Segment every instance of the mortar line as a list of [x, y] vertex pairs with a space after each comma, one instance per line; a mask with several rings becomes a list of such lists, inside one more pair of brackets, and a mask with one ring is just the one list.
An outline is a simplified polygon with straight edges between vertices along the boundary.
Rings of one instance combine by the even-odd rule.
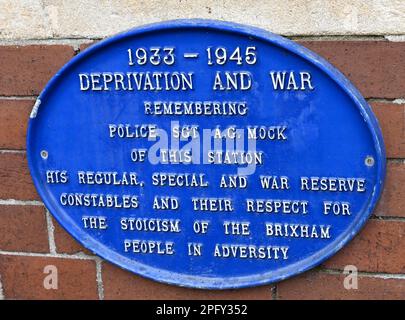
[[[380, 272], [376, 272], [358, 271], [357, 273], [359, 276], [386, 279], [404, 279], [405, 281], [405, 274], [397, 274]], [[345, 274], [343, 270], [326, 268], [320, 270], [321, 273], [337, 275], [340, 275]]]
[[18, 96], [12, 95], [0, 95], [0, 99], [3, 100], [34, 100], [39, 96], [33, 95], [16, 95]]
[[[1, 149], [0, 147], [0, 154], [12, 153], [19, 154], [26, 154], [26, 149]], [[387, 162], [400, 163], [405, 163], [405, 158], [392, 157], [388, 157], [387, 159], [386, 157]]]
[[318, 35], [314, 35], [281, 35], [291, 40], [323, 41], [371, 41], [392, 42], [405, 42], [405, 34], [342, 34]]
[[275, 285], [274, 283], [271, 289], [272, 299], [273, 300], [278, 300], [278, 286], [276, 282]]
[[[286, 34], [280, 33], [279, 35], [294, 41], [300, 40], [315, 41], [375, 41], [398, 42], [405, 42], [405, 34], [328, 34], [324, 35], [320, 34]], [[51, 37], [39, 38], [13, 39], [0, 39], [0, 45], [18, 45], [22, 46], [27, 45], [67, 45], [79, 47], [82, 44], [103, 40], [114, 35], [113, 33], [112, 35], [81, 37], [65, 37], [55, 38]]]
[[99, 258], [95, 260], [96, 266], [96, 278], [98, 293], [99, 300], [104, 300], [104, 289], [102, 277], [102, 260]]
[[6, 199], [0, 199], [0, 205], [12, 205], [31, 206], [44, 206], [43, 202], [35, 200], [24, 200]]
[[86, 43], [103, 40], [105, 38], [98, 38], [92, 37], [94, 38], [47, 38], [39, 39], [41, 38], [18, 39], [0, 39], [0, 46], [16, 46], [37, 45], [60, 45], [79, 46]]
[[55, 228], [50, 214], [48, 210], [46, 209], [45, 208], [47, 225], [48, 237], [49, 249], [51, 254], [57, 254], [57, 250], [56, 245], [54, 234]]
[[3, 288], [1, 276], [0, 274], [0, 300], [5, 300], [4, 290]]
[[365, 35], [356, 34], [340, 35], [336, 34], [324, 35], [309, 35], [311, 34], [305, 35], [287, 35], [279, 34], [282, 36], [291, 40], [296, 41], [301, 41], [299, 40], [308, 41], [376, 41], [387, 42], [389, 41], [387, 37], [390, 37], [394, 35], [375, 35], [371, 34], [369, 35], [363, 34]]
[[54, 253], [56, 254], [50, 253], [40, 253], [24, 252], [8, 251], [0, 250], [0, 255], [21, 256], [31, 257], [48, 258], [56, 258], [67, 259], [86, 260], [90, 260], [95, 261], [100, 258], [96, 256], [91, 256], [84, 253], [80, 253], [69, 255], [71, 254]]
[[405, 98], [396, 98], [398, 99], [394, 99], [393, 102], [395, 104], [405, 104]]
[[3, 154], [7, 153], [24, 154], [26, 153], [26, 150], [24, 149], [0, 149], [0, 153]]
[[[405, 104], [405, 98], [401, 97], [395, 98], [373, 97], [367, 97], [364, 99], [368, 102], [381, 102], [399, 104]], [[35, 100], [37, 99], [39, 95], [1, 95], [0, 93], [0, 100]], [[78, 49], [75, 51], [75, 55], [79, 54]]]
[[[401, 41], [405, 35], [403, 34], [331, 34], [297, 34], [277, 33], [277, 34], [290, 39], [309, 39], [322, 40], [326, 39], [339, 40], [349, 40], [353, 39], [360, 40]], [[0, 39], [0, 45], [5, 44], [42, 44], [40, 43], [49, 44], [69, 44], [83, 42], [93, 41], [97, 41], [102, 40], [109, 37], [114, 36], [114, 33], [102, 36], [74, 37], [52, 37], [36, 38], [4, 39]], [[262, 27], [262, 28], [271, 32], [271, 31]]]
[[[31, 206], [44, 206], [43, 202], [35, 200], [21, 200], [9, 199], [3, 200], [5, 199], [0, 199], [0, 205], [10, 205]], [[400, 216], [390, 215], [388, 215], [390, 214], [382, 216], [378, 215], [371, 215], [370, 219], [374, 220], [395, 221], [401, 221], [399, 222], [405, 221], [405, 217]], [[52, 217], [51, 216], [48, 210], [47, 211], [47, 219]], [[54, 227], [52, 220], [50, 220], [51, 225], [51, 228], [55, 228]]]
[[[405, 98], [394, 98], [374, 97], [368, 97], [367, 96], [366, 101], [373, 102], [388, 102], [401, 104], [405, 104]], [[0, 99], [3, 100], [35, 100], [37, 99], [39, 95], [1, 95], [0, 93]]]
[[405, 217], [395, 216], [379, 216], [373, 215], [369, 218], [372, 220], [388, 221], [397, 222], [405, 222]]
[[387, 158], [387, 162], [394, 163], [401, 163], [405, 164], [405, 159], [403, 158]]
[[388, 35], [384, 36], [388, 41], [393, 42], [404, 42], [405, 40], [405, 34], [400, 34], [396, 35]]
[[392, 99], [386, 98], [366, 98], [366, 101], [370, 103], [376, 102], [385, 103], [403, 104], [405, 104], [405, 99], [399, 98]]

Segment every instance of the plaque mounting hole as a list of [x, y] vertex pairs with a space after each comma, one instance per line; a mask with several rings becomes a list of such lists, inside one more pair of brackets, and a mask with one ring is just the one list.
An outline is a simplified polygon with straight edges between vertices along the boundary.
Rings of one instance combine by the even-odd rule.
[[42, 150], [40, 153], [40, 154], [43, 159], [47, 159], [48, 157], [48, 152], [46, 150]]
[[371, 156], [367, 156], [365, 160], [365, 164], [370, 167], [374, 165], [375, 161], [373, 157]]

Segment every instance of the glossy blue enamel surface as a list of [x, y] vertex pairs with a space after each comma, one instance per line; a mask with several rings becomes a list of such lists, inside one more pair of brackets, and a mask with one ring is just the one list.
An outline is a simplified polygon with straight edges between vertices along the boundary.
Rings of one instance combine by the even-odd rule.
[[[105, 259], [137, 274], [163, 282], [184, 286], [219, 289], [253, 286], [278, 281], [314, 267], [342, 248], [364, 225], [376, 204], [382, 188], [385, 169], [385, 151], [378, 123], [366, 102], [348, 80], [322, 58], [289, 40], [258, 29], [223, 22], [204, 20], [179, 20], [140, 27], [102, 41], [79, 54], [60, 70], [41, 93], [39, 108], [29, 123], [27, 146], [30, 171], [37, 189], [47, 207], [61, 225], [84, 246]], [[284, 141], [257, 141], [257, 149], [264, 153], [264, 164], [257, 167], [255, 172], [247, 177], [249, 184], [245, 189], [219, 188], [219, 182], [223, 174], [237, 174], [235, 165], [194, 164], [190, 165], [137, 163], [130, 161], [131, 148], [148, 148], [154, 143], [143, 139], [113, 139], [108, 137], [108, 123], [155, 124], [168, 131], [172, 121], [207, 128], [235, 126], [276, 125], [287, 126], [288, 139]], [[195, 88], [189, 91], [80, 91], [78, 73], [151, 71], [170, 72], [175, 71], [194, 72]], [[246, 101], [250, 109], [246, 116], [145, 116], [143, 102], [158, 101]], [[60, 205], [60, 195], [64, 192], [139, 196], [139, 209], [126, 209]], [[289, 246], [288, 259], [214, 258], [214, 245], [225, 244]], [[347, 177], [365, 178], [366, 192], [331, 192], [301, 191], [300, 177]], [[248, 213], [245, 206], [246, 199], [284, 199], [309, 201], [311, 211], [306, 215]], [[176, 48], [176, 63], [171, 66], [129, 66], [127, 48], [170, 46]], [[216, 46], [228, 48], [255, 46], [257, 53], [257, 64], [240, 66], [233, 64], [207, 66], [206, 48]], [[79, 185], [76, 173], [80, 171], [97, 171], [137, 172], [145, 186]], [[286, 224], [331, 225], [330, 239], [265, 236], [265, 222]], [[309, 91], [274, 91], [271, 86], [270, 70], [303, 71], [311, 73], [316, 88]], [[120, 230], [121, 217], [180, 219], [182, 232], [176, 233]], [[206, 188], [152, 186], [151, 175], [156, 172], [204, 173], [211, 184]], [[211, 90], [215, 71], [236, 71], [249, 70], [254, 80], [251, 90], [220, 92]], [[175, 245], [175, 255], [124, 253], [123, 243], [125, 239], [172, 241]], [[234, 212], [199, 212], [193, 210], [191, 197], [217, 197], [233, 199], [235, 206]], [[263, 190], [258, 180], [261, 175], [289, 176], [289, 190]], [[323, 200], [350, 202], [351, 216], [323, 215]], [[152, 211], [154, 195], [170, 195], [178, 198], [181, 204], [178, 210]], [[250, 236], [224, 235], [223, 221], [250, 221]], [[83, 215], [104, 216], [109, 221], [107, 230], [85, 229], [81, 220]], [[46, 180], [46, 170], [68, 170], [69, 182], [61, 184], [49, 184]], [[192, 226], [195, 220], [210, 220], [208, 232], [203, 235], [194, 233]], [[202, 256], [188, 256], [187, 242], [203, 243]], [[183, 59], [185, 52], [199, 52], [198, 59]], [[374, 164], [368, 167], [365, 162], [366, 157], [374, 158]], [[48, 152], [48, 158], [41, 157], [42, 149]]]

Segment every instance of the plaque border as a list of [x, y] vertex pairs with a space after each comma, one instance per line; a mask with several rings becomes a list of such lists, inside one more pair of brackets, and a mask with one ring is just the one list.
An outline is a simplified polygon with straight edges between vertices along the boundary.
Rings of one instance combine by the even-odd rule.
[[[369, 105], [352, 83], [338, 70], [322, 57], [306, 48], [290, 40], [262, 29], [230, 22], [206, 19], [179, 19], [154, 23], [141, 26], [116, 34], [92, 45], [72, 58], [52, 77], [38, 97], [32, 111], [27, 131], [27, 156], [29, 168], [34, 184], [46, 207], [61, 226], [80, 243], [87, 249], [111, 263], [136, 274], [160, 282], [185, 287], [204, 289], [235, 289], [268, 284], [281, 281], [313, 268], [332, 256], [350, 241], [364, 226], [376, 205], [382, 191], [385, 177], [386, 161], [385, 147], [380, 127]], [[372, 135], [377, 155], [375, 162], [377, 169], [377, 183], [365, 209], [352, 223], [355, 227], [341, 234], [331, 243], [321, 250], [301, 261], [274, 271], [240, 277], [211, 277], [193, 276], [152, 267], [124, 257], [110, 249], [100, 242], [88, 237], [88, 233], [75, 225], [68, 215], [60, 211], [56, 202], [51, 200], [46, 187], [40, 182], [31, 155], [31, 141], [35, 136], [33, 125], [37, 113], [42, 101], [46, 101], [47, 95], [57, 84], [59, 79], [73, 67], [78, 62], [89, 57], [100, 49], [130, 37], [149, 33], [179, 29], [208, 29], [225, 33], [236, 33], [243, 36], [250, 36], [265, 42], [285, 49], [297, 55], [313, 64], [325, 73], [338, 84], [357, 106]]]

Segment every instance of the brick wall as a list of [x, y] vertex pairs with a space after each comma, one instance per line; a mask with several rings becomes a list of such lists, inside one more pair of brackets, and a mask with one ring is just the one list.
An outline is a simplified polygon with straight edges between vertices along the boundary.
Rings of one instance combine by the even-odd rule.
[[[163, 10], [156, 1], [145, 1], [141, 7], [139, 2], [123, 1], [102, 2], [92, 1], [2, 1], [0, 8], [0, 298], [13, 299], [31, 298], [98, 299], [200, 299], [356, 299], [360, 298], [405, 299], [405, 59], [405, 6], [403, 1], [369, 1], [361, 7], [353, 1], [330, 1], [334, 6], [317, 1], [291, 1], [291, 8], [285, 7], [284, 1], [270, 1], [263, 10], [259, 1], [251, 1], [235, 6], [226, 0], [219, 6], [212, 1], [184, 2], [173, 1], [168, 10]], [[93, 41], [105, 36], [143, 23], [179, 17], [201, 17], [218, 18], [257, 25], [289, 37], [323, 56], [343, 72], [357, 87], [369, 102], [381, 125], [387, 150], [387, 178], [382, 197], [371, 219], [353, 241], [332, 258], [316, 268], [299, 276], [276, 284], [240, 290], [213, 291], [186, 289], [157, 283], [124, 271], [98, 258], [75, 242], [55, 221], [47, 211], [36, 192], [27, 168], [25, 138], [29, 115], [36, 97], [53, 74], [66, 62]], [[359, 271], [358, 290], [346, 290], [343, 286], [345, 265], [355, 265]], [[46, 290], [43, 285], [46, 265], [57, 266], [59, 278], [57, 290]], [[346, 20], [352, 12], [356, 12], [353, 22]]]

